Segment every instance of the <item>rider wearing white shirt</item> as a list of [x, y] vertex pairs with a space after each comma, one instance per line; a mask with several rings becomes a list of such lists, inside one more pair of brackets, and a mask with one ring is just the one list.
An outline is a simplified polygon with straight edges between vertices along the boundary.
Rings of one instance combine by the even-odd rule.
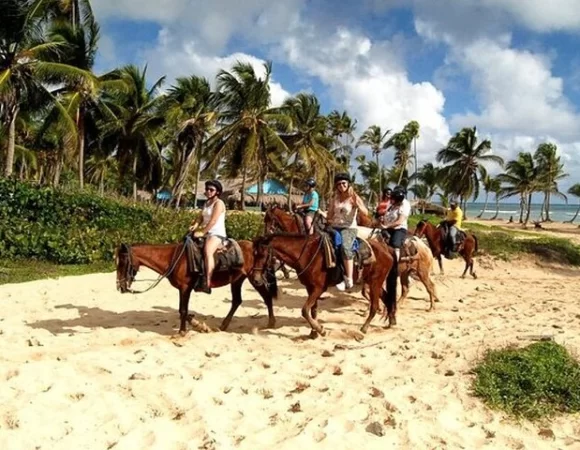
[[393, 203], [385, 213], [382, 227], [386, 229], [390, 236], [389, 245], [394, 248], [397, 256], [397, 260], [400, 260], [400, 251], [407, 236], [408, 224], [408, 219], [411, 213], [411, 207], [410, 203], [406, 198], [406, 190], [401, 186], [397, 186], [393, 189], [392, 196]]

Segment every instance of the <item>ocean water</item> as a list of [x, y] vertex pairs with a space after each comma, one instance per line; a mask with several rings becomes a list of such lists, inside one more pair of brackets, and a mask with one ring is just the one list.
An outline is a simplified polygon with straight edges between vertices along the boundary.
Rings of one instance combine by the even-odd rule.
[[[571, 220], [578, 208], [578, 204], [552, 204], [550, 207], [550, 217], [553, 221], [560, 222]], [[499, 203], [499, 213], [497, 218], [506, 220], [513, 216], [513, 220], [516, 221], [519, 219], [519, 204], [511, 203]], [[469, 219], [474, 219], [482, 210], [484, 206], [484, 202], [477, 202], [473, 203], [468, 203], [466, 212]], [[496, 211], [494, 202], [489, 202], [482, 216], [483, 219], [488, 219], [494, 216]], [[542, 204], [532, 204], [530, 219], [531, 221], [540, 219], [540, 215]], [[580, 214], [576, 220], [580, 223]]]

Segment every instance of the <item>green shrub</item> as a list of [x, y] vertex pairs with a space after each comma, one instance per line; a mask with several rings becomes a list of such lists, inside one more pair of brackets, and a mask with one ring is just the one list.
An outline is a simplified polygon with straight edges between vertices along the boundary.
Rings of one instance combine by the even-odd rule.
[[533, 420], [552, 416], [557, 413], [573, 413], [580, 412], [580, 364], [568, 352], [564, 347], [553, 341], [535, 343], [523, 348], [510, 347], [498, 350], [489, 350], [474, 370], [476, 377], [473, 383], [473, 393], [482, 399], [491, 408], [502, 410], [515, 417]]
[[[181, 241], [196, 213], [147, 205], [132, 205], [128, 202], [101, 197], [88, 192], [67, 192], [6, 179], [0, 179], [0, 258], [34, 258], [64, 264], [81, 264], [111, 259], [115, 248], [120, 242], [137, 243], [167, 243]], [[250, 239], [260, 234], [263, 229], [263, 215], [254, 213], [228, 212], [226, 220], [228, 235], [235, 239]]]

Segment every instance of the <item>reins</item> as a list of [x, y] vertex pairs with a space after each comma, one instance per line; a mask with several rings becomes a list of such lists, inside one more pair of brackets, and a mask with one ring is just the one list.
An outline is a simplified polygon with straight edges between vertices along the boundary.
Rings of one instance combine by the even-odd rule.
[[153, 281], [153, 284], [144, 290], [136, 290], [129, 288], [128, 291], [133, 294], [139, 294], [147, 292], [152, 289], [156, 287], [161, 281], [169, 276], [175, 269], [179, 261], [185, 252], [186, 244], [185, 241], [181, 246], [181, 250], [178, 256], [176, 257], [179, 247], [180, 246], [176, 247], [174, 253], [173, 253], [171, 262], [167, 270], [162, 274], [155, 280], [153, 279], [135, 280], [136, 270], [134, 274], [129, 274], [129, 269], [135, 270], [133, 263], [133, 254], [131, 246], [127, 245], [128, 261], [128, 265], [126, 277], [124, 281], [130, 280], [132, 282], [147, 282]]

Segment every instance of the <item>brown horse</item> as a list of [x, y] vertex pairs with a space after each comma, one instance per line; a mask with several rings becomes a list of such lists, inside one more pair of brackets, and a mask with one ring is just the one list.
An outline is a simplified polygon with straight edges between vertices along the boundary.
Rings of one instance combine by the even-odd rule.
[[[414, 235], [420, 238], [425, 236], [428, 242], [434, 257], [438, 262], [441, 274], [444, 274], [442, 258], [445, 247], [444, 236], [444, 230], [440, 227], [436, 227], [427, 220], [423, 219], [417, 224]], [[478, 249], [478, 241], [476, 236], [472, 233], [465, 232], [465, 237], [458, 247], [458, 252], [463, 258], [465, 262], [465, 268], [461, 278], [464, 278], [468, 270], [474, 279], [478, 278], [474, 270], [474, 262], [473, 255]]]
[[[406, 240], [405, 244], [406, 250], [413, 245], [417, 251], [415, 257], [403, 258], [398, 265], [398, 271], [400, 278], [402, 290], [401, 295], [397, 301], [397, 304], [402, 304], [407, 298], [410, 288], [410, 277], [415, 278], [422, 282], [426, 289], [429, 295], [430, 303], [429, 311], [434, 308], [434, 302], [439, 302], [435, 290], [435, 286], [430, 276], [433, 256], [429, 248], [419, 239], [414, 239], [411, 237]], [[270, 233], [277, 230], [290, 233], [299, 233], [300, 231], [296, 220], [292, 215], [280, 208], [271, 208], [266, 211], [264, 220], [265, 224], [266, 233]], [[369, 228], [373, 227], [373, 221], [367, 216], [359, 212], [357, 218], [357, 222], [361, 225]], [[387, 243], [383, 238], [379, 231], [371, 234], [371, 239], [376, 239], [384, 245], [388, 247]], [[368, 294], [368, 287], [365, 283], [362, 290], [363, 297], [370, 301]]]
[[[122, 293], [130, 292], [139, 293], [131, 290], [131, 285], [140, 266], [145, 266], [160, 274], [160, 278], [148, 290], [156, 286], [163, 278], [167, 278], [171, 285], [179, 291], [179, 307], [180, 323], [179, 334], [186, 335], [186, 322], [193, 317], [188, 315], [190, 296], [197, 282], [200, 275], [190, 270], [185, 253], [185, 243], [154, 245], [141, 244], [131, 245], [122, 243], [116, 250], [117, 289]], [[236, 311], [242, 302], [241, 289], [243, 283], [250, 273], [254, 264], [254, 247], [252, 241], [240, 240], [238, 243], [242, 251], [244, 260], [243, 266], [225, 271], [218, 270], [214, 271], [211, 282], [211, 287], [220, 287], [231, 284], [232, 304], [230, 310], [220, 327], [223, 332], [227, 329]], [[271, 268], [266, 268], [265, 273], [269, 281], [267, 285], [257, 284], [250, 278], [250, 282], [262, 297], [268, 309], [268, 327], [272, 329], [275, 325], [275, 317], [273, 311], [273, 300], [277, 295], [277, 287], [276, 278]]]
[[[336, 276], [333, 281], [331, 270], [327, 268], [323, 251], [323, 238], [320, 234], [308, 235], [281, 233], [275, 233], [258, 238], [254, 241], [255, 249], [255, 263], [252, 275], [255, 283], [260, 285], [265, 284], [263, 273], [271, 263], [271, 258], [276, 257], [296, 270], [300, 282], [305, 286], [308, 293], [308, 297], [302, 309], [302, 315], [307, 321], [312, 329], [310, 336], [314, 338], [318, 335], [325, 335], [323, 328], [317, 320], [317, 302], [321, 295], [331, 286], [336, 285], [339, 281]], [[376, 314], [381, 298], [386, 307], [389, 328], [396, 325], [396, 302], [397, 266], [394, 251], [377, 242], [370, 242], [376, 260], [360, 270], [355, 266], [354, 277], [355, 284], [360, 280], [369, 285], [370, 297], [370, 310], [367, 319], [361, 328], [361, 333], [366, 333], [370, 324]], [[387, 290], [382, 289], [385, 278]]]

